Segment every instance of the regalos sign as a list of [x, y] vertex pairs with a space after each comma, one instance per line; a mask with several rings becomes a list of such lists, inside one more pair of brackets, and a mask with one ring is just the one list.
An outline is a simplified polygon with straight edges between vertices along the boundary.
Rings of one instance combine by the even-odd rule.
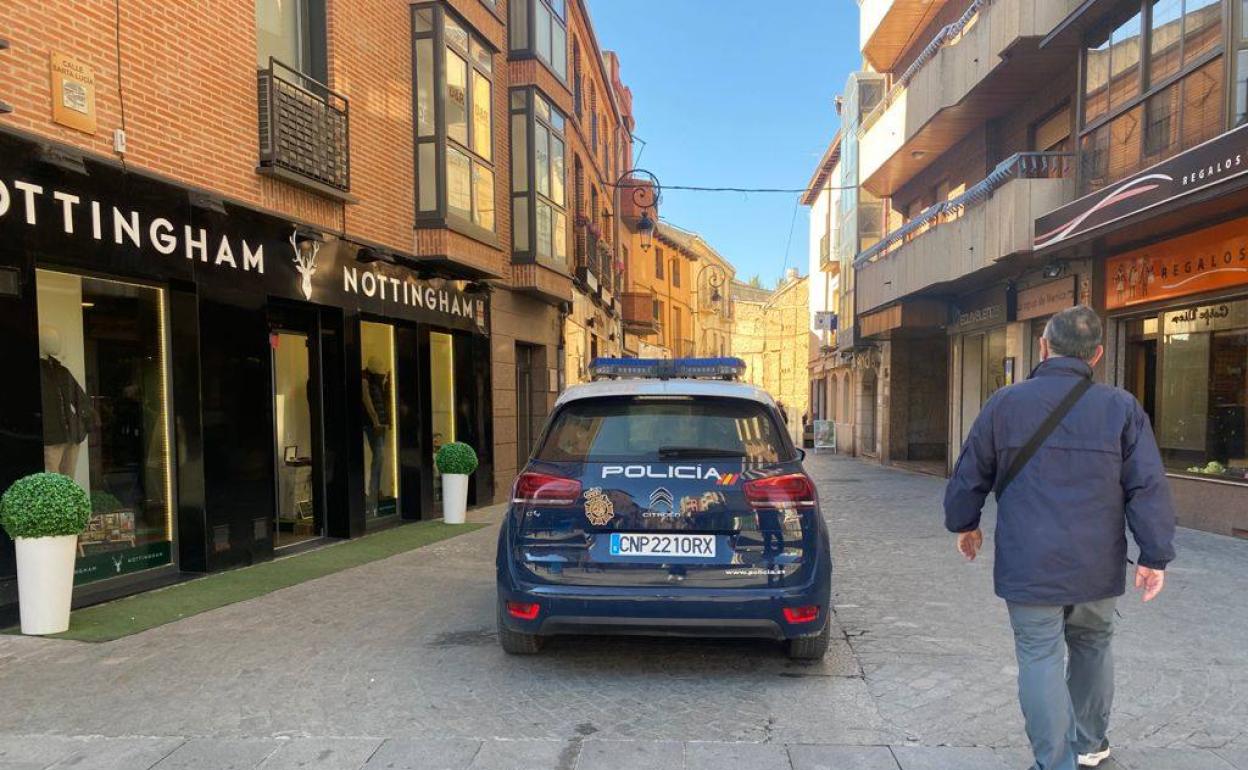
[[1248, 218], [1232, 221], [1150, 246], [1121, 254], [1106, 261], [1106, 308], [1113, 309], [1195, 294], [1248, 283]]

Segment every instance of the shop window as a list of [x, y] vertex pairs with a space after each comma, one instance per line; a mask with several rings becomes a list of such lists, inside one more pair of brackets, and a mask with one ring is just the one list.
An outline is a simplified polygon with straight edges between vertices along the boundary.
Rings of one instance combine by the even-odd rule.
[[42, 270], [36, 273], [45, 470], [70, 476], [89, 493], [92, 511], [87, 529], [79, 538], [75, 583], [84, 583], [170, 564], [172, 560], [172, 485], [169, 431], [165, 296], [159, 288]]
[[361, 412], [365, 465], [365, 501], [366, 521], [370, 522], [394, 516], [398, 513], [397, 395], [395, 385], [395, 338], [393, 325], [361, 321]]
[[1164, 462], [1169, 470], [1234, 481], [1248, 481], [1248, 299], [1195, 306], [1160, 314], [1161, 346], [1157, 355], [1155, 431]]
[[496, 227], [493, 155], [493, 48], [442, 4], [415, 7], [414, 42], [416, 150], [417, 224], [423, 226], [451, 226], [477, 237], [492, 238]]
[[512, 128], [512, 157], [513, 257], [522, 262], [551, 261], [561, 266], [567, 266], [566, 166], [565, 117], [539, 90], [530, 87], [513, 89], [510, 98], [510, 116]]
[[[444, 443], [456, 441], [456, 430], [455, 389], [453, 335], [441, 332], [430, 332], [430, 420], [433, 456]], [[441, 476], [434, 462], [434, 501], [440, 504], [442, 497]]]
[[[1216, 135], [1224, 129], [1222, 10], [1220, 0], [1145, 0], [1127, 6], [1115, 25], [1092, 36], [1083, 52], [1082, 125], [1080, 133], [1080, 193], [1085, 193], [1114, 182]], [[1248, 112], [1248, 74], [1237, 70], [1237, 122]]]
[[565, 15], [565, 0], [511, 0], [510, 45], [512, 54], [534, 56], [548, 65], [559, 78], [567, 80], [567, 37]]

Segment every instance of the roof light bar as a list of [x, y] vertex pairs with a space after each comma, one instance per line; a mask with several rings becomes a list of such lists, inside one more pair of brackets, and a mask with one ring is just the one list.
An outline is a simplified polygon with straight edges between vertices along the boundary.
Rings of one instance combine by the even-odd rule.
[[592, 379], [640, 378], [645, 379], [705, 379], [738, 380], [745, 374], [745, 362], [736, 357], [715, 357], [709, 358], [649, 359], [633, 358], [596, 358], [590, 363], [589, 370]]

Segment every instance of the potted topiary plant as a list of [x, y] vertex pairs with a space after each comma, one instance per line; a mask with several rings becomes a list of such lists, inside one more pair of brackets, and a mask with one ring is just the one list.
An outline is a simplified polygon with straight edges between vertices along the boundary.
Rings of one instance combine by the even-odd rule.
[[450, 442], [443, 445], [436, 454], [435, 461], [442, 478], [442, 495], [443, 519], [445, 523], [456, 524], [464, 524], [466, 512], [469, 476], [478, 466], [478, 458], [472, 447], [462, 442]]
[[37, 473], [18, 479], [0, 498], [0, 523], [16, 544], [16, 553], [21, 631], [26, 634], [39, 635], [58, 633], [68, 630], [78, 535], [86, 528], [91, 512], [91, 502], [86, 491], [70, 478], [59, 473]]

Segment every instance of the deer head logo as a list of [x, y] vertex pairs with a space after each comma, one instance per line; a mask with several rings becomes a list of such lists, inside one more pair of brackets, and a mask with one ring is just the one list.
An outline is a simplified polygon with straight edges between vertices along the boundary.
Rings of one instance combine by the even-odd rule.
[[120, 573], [124, 564], [124, 555], [119, 555], [114, 557], [110, 557], [117, 573]]
[[316, 259], [322, 244], [316, 241], [305, 241], [306, 251], [301, 248], [296, 232], [292, 232], [289, 239], [294, 255], [293, 261], [297, 271], [301, 275], [300, 288], [306, 300], [311, 300], [312, 290], [311, 280], [316, 270]]

